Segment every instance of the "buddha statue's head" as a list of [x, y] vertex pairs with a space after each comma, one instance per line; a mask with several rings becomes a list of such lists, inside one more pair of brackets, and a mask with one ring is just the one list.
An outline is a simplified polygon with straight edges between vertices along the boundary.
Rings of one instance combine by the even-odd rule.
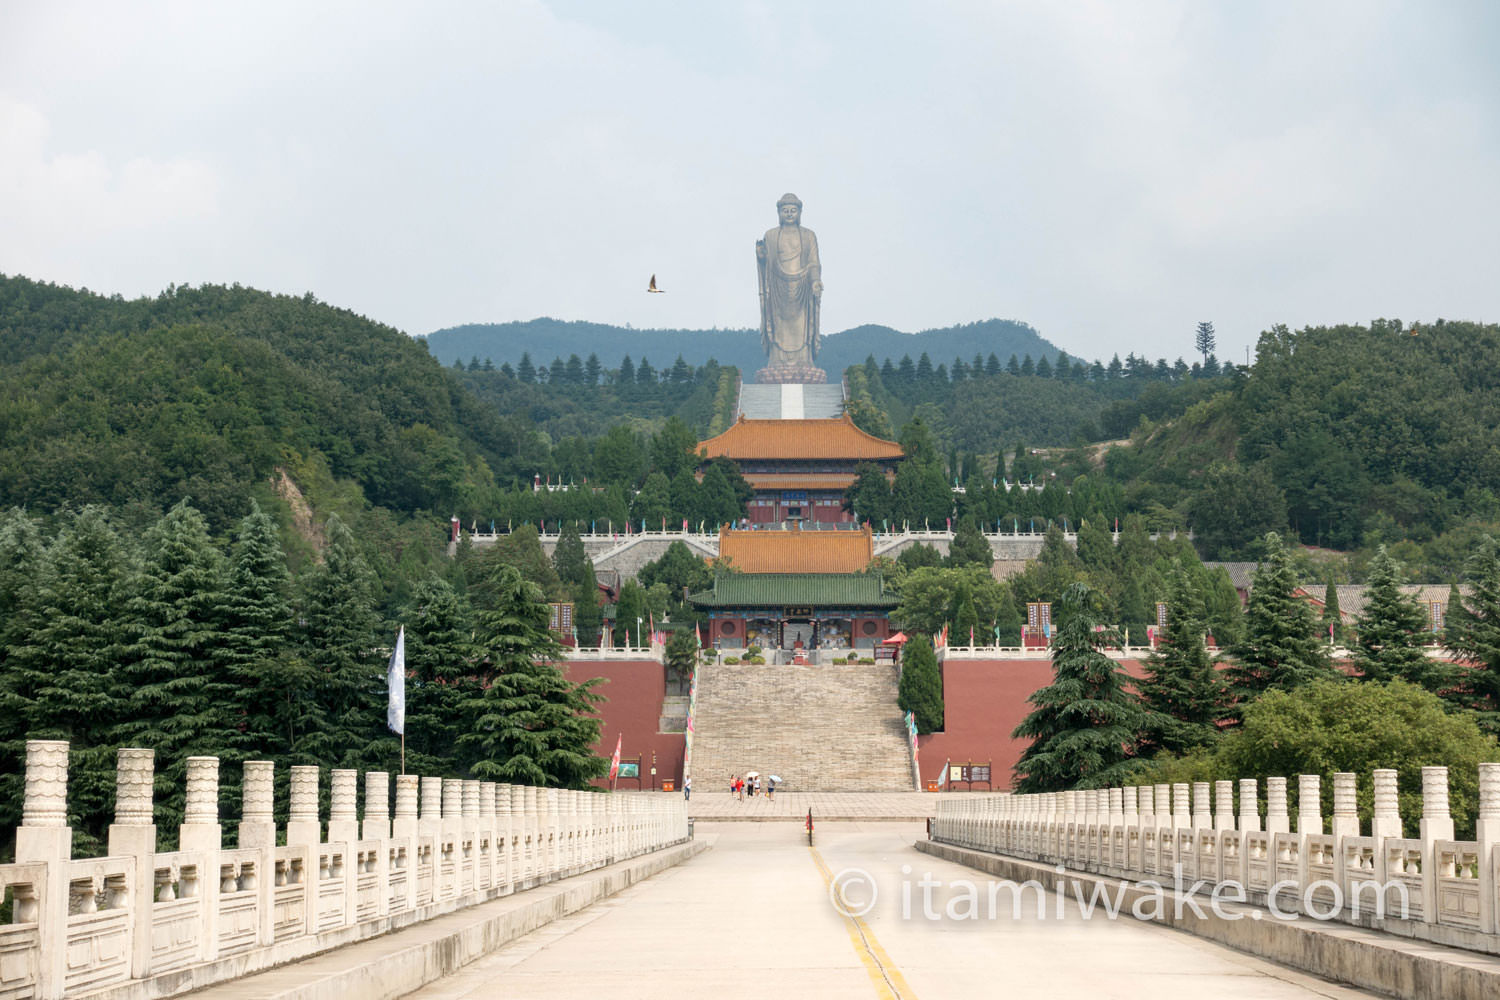
[[800, 221], [800, 215], [803, 202], [793, 193], [786, 193], [777, 203], [778, 215], [782, 225], [798, 225]]

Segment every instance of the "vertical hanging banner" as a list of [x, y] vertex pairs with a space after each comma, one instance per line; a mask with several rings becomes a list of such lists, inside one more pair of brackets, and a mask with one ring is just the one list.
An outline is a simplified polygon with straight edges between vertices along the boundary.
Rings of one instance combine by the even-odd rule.
[[405, 705], [404, 625], [399, 629], [395, 647], [388, 662], [387, 682], [388, 686], [388, 706], [387, 721], [389, 729], [395, 733], [404, 735]]

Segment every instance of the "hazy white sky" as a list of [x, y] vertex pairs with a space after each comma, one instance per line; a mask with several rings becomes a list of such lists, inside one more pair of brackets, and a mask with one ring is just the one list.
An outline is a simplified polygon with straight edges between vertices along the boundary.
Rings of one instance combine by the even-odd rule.
[[[824, 259], [824, 331], [875, 322], [910, 331], [994, 317], [1024, 320], [1074, 355], [1191, 356], [1194, 324], [1215, 321], [1222, 356], [1237, 361], [1264, 327], [1373, 319], [1500, 319], [1500, 3], [1350, 3], [775, 3], [320, 3], [87, 2], [11, 0], [0, 5], [0, 271], [133, 296], [177, 283], [230, 282], [319, 297], [417, 334], [460, 323], [551, 317], [666, 327], [754, 326], [758, 319], [752, 243], [775, 222], [775, 200], [789, 190], [802, 197]], [[644, 294], [652, 272], [668, 295]]]

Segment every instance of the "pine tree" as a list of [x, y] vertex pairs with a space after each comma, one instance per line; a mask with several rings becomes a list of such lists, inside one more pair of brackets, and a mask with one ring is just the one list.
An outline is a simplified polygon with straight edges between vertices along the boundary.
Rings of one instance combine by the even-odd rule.
[[1336, 640], [1341, 641], [1346, 638], [1346, 629], [1343, 622], [1343, 614], [1339, 602], [1337, 586], [1331, 577], [1325, 586], [1323, 610], [1320, 620], [1321, 627], [1320, 635], [1330, 635]]
[[1381, 544], [1371, 562], [1367, 578], [1366, 599], [1357, 621], [1357, 645], [1353, 656], [1354, 664], [1366, 679], [1383, 681], [1398, 677], [1437, 693], [1447, 688], [1451, 681], [1449, 671], [1427, 655], [1422, 643], [1428, 636], [1426, 615], [1413, 599], [1402, 593], [1399, 567]]
[[665, 660], [664, 665], [668, 683], [676, 685], [676, 691], [686, 692], [692, 677], [698, 666], [699, 656], [698, 640], [695, 633], [686, 629], [681, 629], [672, 632], [667, 641], [664, 654]]
[[898, 689], [898, 708], [912, 713], [918, 732], [926, 734], [943, 730], [944, 708], [941, 678], [935, 652], [929, 639], [924, 636], [913, 636], [901, 651], [901, 671]]
[[1205, 321], [1198, 324], [1195, 334], [1194, 345], [1197, 352], [1204, 356], [1205, 362], [1215, 351], [1216, 343], [1215, 330], [1212, 322]]
[[221, 780], [221, 789], [236, 790], [233, 765], [244, 760], [243, 737], [237, 716], [238, 692], [216, 619], [224, 601], [224, 559], [210, 541], [204, 518], [184, 499], [144, 534], [142, 566], [130, 600], [131, 639], [118, 672], [128, 691], [127, 713], [111, 734], [111, 744], [155, 749], [159, 823], [168, 830], [183, 822], [187, 757], [198, 755], [219, 756], [228, 781]]
[[[89, 506], [77, 512], [48, 546], [33, 588], [19, 607], [15, 646], [11, 647], [0, 683], [0, 732], [6, 757], [23, 761], [25, 739], [62, 739], [70, 742], [68, 805], [76, 852], [83, 856], [100, 853], [101, 839], [112, 814], [115, 785], [115, 747], [110, 740], [115, 728], [127, 714], [128, 696], [119, 668], [129, 645], [129, 600], [136, 572], [134, 559], [101, 508]], [[19, 809], [21, 774], [0, 775], [0, 810]]]
[[1064, 592], [1053, 622], [1053, 683], [1033, 693], [1028, 700], [1035, 707], [1012, 733], [1014, 737], [1032, 740], [1015, 767], [1017, 792], [1026, 793], [1124, 784], [1134, 761], [1130, 751], [1144, 731], [1158, 727], [1158, 721], [1128, 689], [1129, 679], [1102, 650], [1119, 641], [1110, 629], [1095, 631], [1100, 622], [1096, 592], [1085, 583], [1074, 584]]
[[352, 767], [374, 763], [391, 764], [395, 743], [385, 728], [385, 658], [376, 650], [393, 639], [384, 637], [373, 600], [374, 579], [351, 532], [335, 514], [330, 516], [325, 529], [327, 541], [322, 563], [305, 576], [302, 598], [301, 655], [308, 667], [309, 688], [299, 694], [302, 701], [291, 750], [295, 762]]
[[564, 584], [577, 584], [583, 582], [586, 566], [591, 570], [592, 566], [585, 549], [576, 523], [568, 520], [563, 525], [553, 552], [552, 562], [558, 578]]
[[1170, 578], [1167, 605], [1167, 624], [1146, 664], [1146, 674], [1139, 686], [1143, 703], [1162, 716], [1164, 724], [1147, 738], [1151, 745], [1176, 753], [1211, 744], [1218, 738], [1218, 722], [1227, 715], [1228, 689], [1203, 641], [1206, 626], [1202, 616], [1203, 601], [1191, 573], [1180, 563], [1176, 563]]
[[1237, 698], [1243, 702], [1268, 689], [1289, 690], [1314, 679], [1338, 679], [1340, 675], [1330, 666], [1326, 644], [1318, 637], [1316, 620], [1311, 605], [1296, 595], [1297, 585], [1290, 556], [1278, 534], [1272, 531], [1264, 537], [1265, 556], [1254, 575], [1246, 616], [1246, 636], [1231, 651], [1230, 683]]
[[22, 641], [25, 611], [35, 597], [34, 590], [40, 570], [46, 559], [46, 546], [36, 522], [19, 508], [12, 508], [0, 516], [0, 828], [13, 829], [19, 822], [23, 796], [25, 717], [28, 700], [26, 692], [14, 686], [19, 677], [12, 673], [10, 650]]
[[490, 680], [481, 697], [470, 700], [473, 729], [460, 738], [460, 744], [475, 755], [472, 773], [479, 779], [584, 789], [590, 779], [606, 773], [607, 763], [592, 750], [600, 735], [600, 719], [590, 713], [602, 697], [594, 691], [597, 679], [576, 684], [567, 680], [558, 665], [563, 650], [556, 636], [548, 630], [548, 609], [541, 589], [522, 579], [513, 567], [501, 565], [488, 589], [497, 596], [494, 607], [478, 615], [478, 640]]
[[1495, 538], [1487, 536], [1481, 540], [1464, 567], [1469, 588], [1456, 607], [1450, 604], [1445, 645], [1468, 662], [1468, 669], [1459, 671], [1459, 688], [1454, 698], [1478, 713], [1480, 726], [1490, 733], [1500, 733], [1500, 545]]
[[985, 644], [987, 639], [981, 626], [971, 587], [966, 580], [960, 580], [955, 587], [953, 599], [947, 617], [951, 628], [952, 644], [957, 645]]
[[1005, 586], [1004, 595], [997, 607], [995, 629], [998, 646], [1021, 646], [1023, 618], [1016, 604], [1014, 593], [1011, 587]]
[[951, 567], [959, 567], [971, 565], [980, 566], [987, 570], [992, 566], [994, 557], [992, 547], [981, 531], [976, 518], [966, 517], [961, 519], [950, 545], [946, 564]]
[[417, 585], [400, 619], [406, 628], [406, 741], [408, 773], [468, 774], [474, 761], [459, 748], [459, 738], [474, 728], [468, 706], [483, 693], [476, 647], [473, 640], [474, 619], [468, 601], [440, 577], [431, 576]]
[[256, 757], [279, 758], [290, 750], [292, 739], [291, 692], [306, 688], [307, 679], [298, 676], [304, 666], [291, 646], [292, 613], [290, 599], [291, 582], [275, 521], [252, 500], [249, 514], [238, 524], [221, 605], [214, 614], [221, 630], [222, 653], [239, 694], [236, 699], [247, 752]]
[[536, 368], [530, 357], [529, 352], [524, 352], [518, 364], [517, 372], [519, 380], [523, 383], [532, 384], [536, 382]]

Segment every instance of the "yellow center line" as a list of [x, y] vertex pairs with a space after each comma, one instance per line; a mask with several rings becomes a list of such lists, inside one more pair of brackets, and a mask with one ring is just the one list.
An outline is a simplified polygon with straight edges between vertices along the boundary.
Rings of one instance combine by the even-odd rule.
[[[880, 1000], [916, 1000], [916, 995], [904, 978], [896, 964], [880, 944], [872, 929], [859, 917], [844, 912], [836, 907], [845, 924], [853, 948], [863, 964]], [[832, 873], [815, 847], [809, 845], [809, 851], [830, 895], [835, 891]]]

